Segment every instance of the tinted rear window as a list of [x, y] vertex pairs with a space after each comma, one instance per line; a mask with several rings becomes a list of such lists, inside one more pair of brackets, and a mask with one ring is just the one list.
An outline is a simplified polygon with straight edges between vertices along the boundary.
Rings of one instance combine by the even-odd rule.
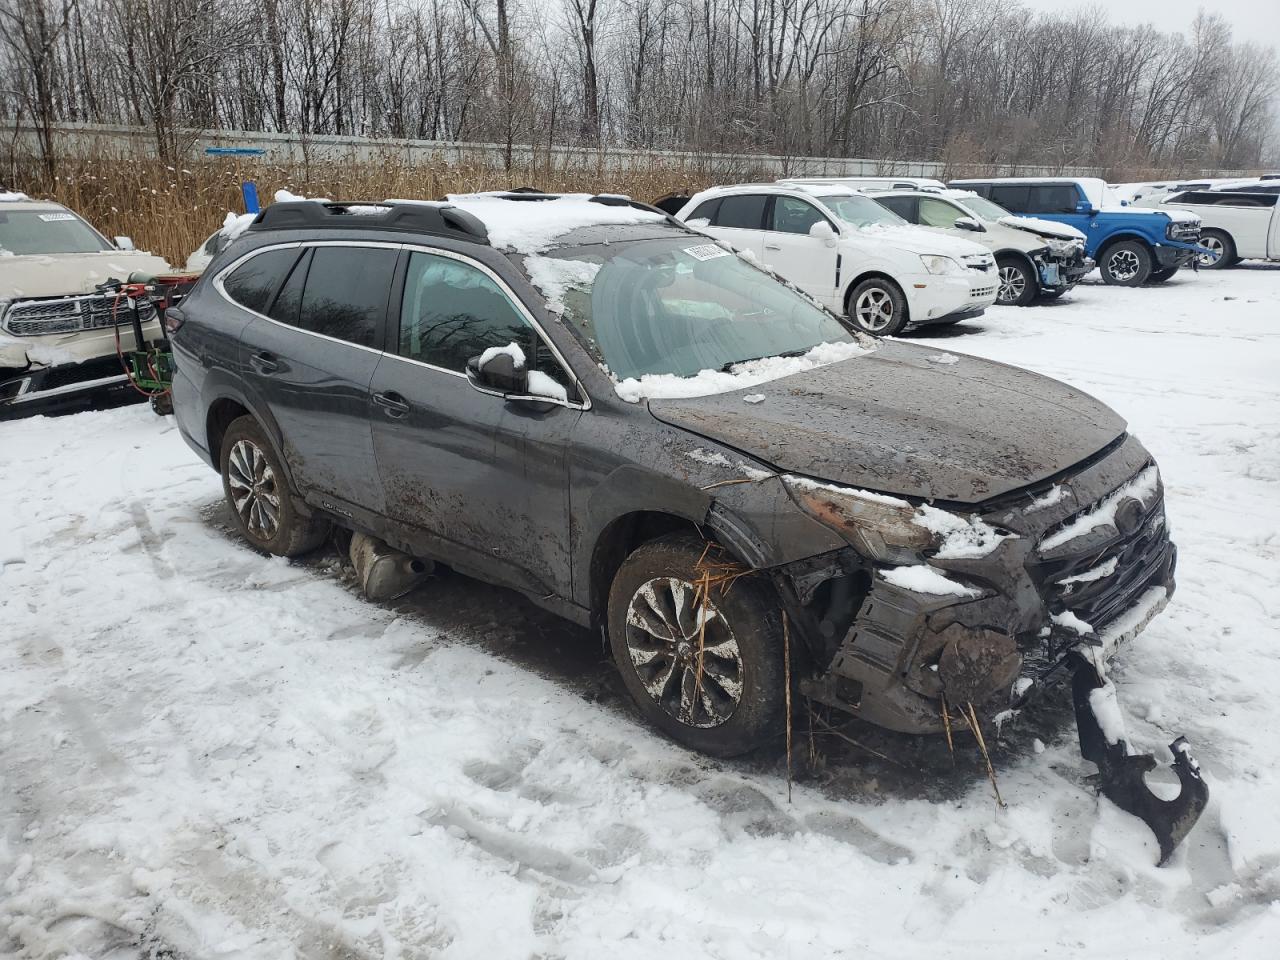
[[367, 347], [379, 345], [381, 329], [398, 254], [394, 249], [365, 247], [317, 246], [313, 251], [302, 297], [298, 326], [303, 329]]
[[298, 247], [266, 251], [250, 258], [234, 270], [222, 283], [227, 293], [237, 304], [260, 313], [266, 313], [266, 309], [299, 254]]
[[1076, 212], [1078, 195], [1076, 187], [1070, 184], [1059, 184], [1057, 185], [1036, 185], [1031, 187], [1029, 200], [1031, 212], [1057, 214], [1067, 214]]
[[910, 222], [917, 223], [917, 216], [916, 199], [912, 197], [896, 197], [876, 197], [877, 202]]
[[741, 195], [724, 197], [713, 221], [714, 225], [720, 227], [755, 229], [763, 229], [764, 211], [767, 199], [766, 195]]
[[989, 199], [1013, 213], [1028, 213], [1033, 211], [1029, 204], [1030, 187], [1026, 185], [1007, 185], [993, 184], [990, 189]]

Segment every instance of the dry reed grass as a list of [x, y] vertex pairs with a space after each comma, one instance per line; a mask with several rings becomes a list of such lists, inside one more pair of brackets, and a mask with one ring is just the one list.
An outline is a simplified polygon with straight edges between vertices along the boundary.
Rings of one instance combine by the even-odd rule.
[[399, 156], [369, 161], [321, 161], [281, 164], [250, 159], [202, 158], [172, 168], [155, 159], [126, 156], [103, 156], [92, 159], [63, 159], [56, 178], [49, 181], [35, 161], [15, 163], [9, 186], [37, 198], [54, 200], [70, 207], [108, 236], [128, 235], [140, 249], [150, 250], [179, 267], [204, 239], [221, 225], [228, 211], [243, 212], [239, 183], [246, 178], [254, 180], [264, 203], [281, 187], [299, 195], [349, 200], [398, 198], [437, 199], [447, 194], [530, 186], [546, 190], [623, 193], [647, 202], [677, 191], [690, 192], [713, 183], [751, 178], [756, 170], [726, 171], [657, 163], [642, 169], [616, 170], [603, 163], [596, 167], [557, 167], [537, 160], [509, 171], [483, 161], [409, 163]]

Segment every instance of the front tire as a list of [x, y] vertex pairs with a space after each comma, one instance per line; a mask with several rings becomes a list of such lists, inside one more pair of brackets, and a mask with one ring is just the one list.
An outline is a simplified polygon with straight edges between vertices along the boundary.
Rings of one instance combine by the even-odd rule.
[[905, 296], [895, 283], [885, 278], [873, 277], [859, 283], [850, 293], [847, 302], [847, 315], [861, 331], [877, 337], [892, 336], [902, 332], [909, 320]]
[[1230, 235], [1220, 230], [1210, 228], [1202, 231], [1199, 242], [1201, 246], [1205, 247], [1212, 252], [1198, 256], [1198, 265], [1200, 269], [1224, 269], [1234, 265], [1239, 262], [1234, 242]]
[[294, 557], [313, 550], [327, 539], [330, 528], [328, 522], [299, 514], [293, 503], [285, 471], [273, 448], [256, 420], [249, 415], [232, 421], [223, 437], [220, 453], [220, 463], [224, 493], [241, 534], [257, 549], [276, 555]]
[[662, 732], [685, 746], [714, 756], [729, 757], [756, 749], [783, 731], [785, 692], [781, 614], [777, 598], [763, 581], [746, 575], [729, 590], [714, 585], [704, 598], [697, 589], [706, 542], [684, 533], [644, 543], [625, 560], [614, 579], [608, 599], [608, 630], [611, 649], [624, 683], [641, 714]]
[[999, 281], [997, 304], [1007, 306], [1027, 306], [1036, 298], [1039, 286], [1035, 273], [1027, 263], [1017, 257], [1001, 257], [997, 262]]
[[1108, 248], [1102, 256], [1099, 268], [1104, 282], [1111, 285], [1120, 285], [1134, 287], [1146, 283], [1152, 273], [1153, 261], [1151, 253], [1144, 243], [1136, 241], [1121, 241]]
[[1148, 282], [1153, 284], [1165, 282], [1177, 273], [1179, 269], [1177, 266], [1152, 271]]

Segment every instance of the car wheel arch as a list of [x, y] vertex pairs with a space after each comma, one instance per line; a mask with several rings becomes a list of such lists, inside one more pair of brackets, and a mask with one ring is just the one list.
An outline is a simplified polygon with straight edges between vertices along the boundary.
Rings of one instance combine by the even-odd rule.
[[704, 537], [700, 521], [676, 513], [659, 510], [636, 510], [615, 517], [602, 527], [595, 539], [588, 568], [589, 584], [589, 603], [593, 625], [602, 626], [606, 618], [609, 592], [617, 572], [626, 558], [643, 544], [677, 532], [688, 531]]
[[1154, 257], [1154, 249], [1149, 238], [1137, 233], [1129, 232], [1121, 232], [1107, 237], [1098, 250], [1096, 262], [1100, 265], [1110, 249], [1120, 242], [1133, 241], [1143, 244], [1147, 249], [1148, 253]]
[[841, 296], [841, 300], [847, 314], [850, 305], [849, 301], [854, 290], [862, 283], [868, 280], [875, 279], [886, 281], [899, 291], [907, 304], [909, 318], [910, 305], [906, 290], [898, 280], [890, 274], [881, 270], [866, 270], [853, 277], [845, 286]]
[[296, 490], [290, 470], [289, 460], [285, 453], [283, 435], [278, 424], [266, 409], [252, 403], [248, 398], [236, 391], [224, 390], [209, 403], [205, 418], [206, 438], [211, 459], [215, 465], [220, 464], [222, 439], [231, 423], [242, 416], [250, 416], [259, 424], [286, 472], [286, 479], [291, 489]]

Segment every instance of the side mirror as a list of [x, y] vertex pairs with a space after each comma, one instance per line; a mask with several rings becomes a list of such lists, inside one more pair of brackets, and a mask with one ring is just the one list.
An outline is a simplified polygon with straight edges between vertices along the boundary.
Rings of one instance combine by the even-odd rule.
[[1100, 212], [1098, 208], [1094, 207], [1090, 201], [1086, 200], [1078, 200], [1076, 207], [1076, 213], [1091, 216], [1097, 215]]
[[959, 217], [954, 222], [953, 226], [958, 229], [974, 232], [986, 232], [986, 227], [973, 217]]
[[837, 235], [831, 224], [824, 220], [820, 220], [811, 226], [808, 232], [811, 237], [821, 240], [828, 247], [835, 245]]
[[127, 236], [118, 236], [113, 238], [117, 248], [123, 251], [135, 251], [135, 246], [131, 238]]
[[528, 373], [523, 352], [516, 343], [505, 346], [486, 349], [481, 355], [468, 361], [466, 370], [468, 379], [472, 386], [482, 391], [508, 395], [523, 395], [528, 393]]

